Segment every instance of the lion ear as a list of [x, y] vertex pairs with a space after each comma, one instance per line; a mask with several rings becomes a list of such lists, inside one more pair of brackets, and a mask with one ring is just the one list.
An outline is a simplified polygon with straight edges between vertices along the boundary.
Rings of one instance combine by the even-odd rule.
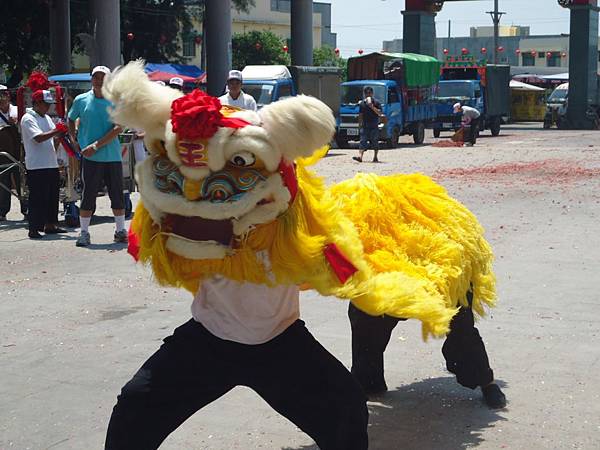
[[321, 101], [312, 97], [301, 95], [273, 103], [262, 108], [259, 113], [265, 130], [268, 134], [268, 138], [276, 149], [281, 152], [284, 158], [291, 161], [299, 157], [307, 157], [311, 155], [318, 149], [330, 143], [335, 131], [335, 120], [331, 110]]
[[166, 123], [170, 118], [172, 102], [183, 94], [179, 91], [160, 85], [149, 80], [144, 70], [144, 60], [138, 60], [129, 63], [112, 74], [108, 75], [105, 80], [102, 91], [104, 96], [113, 103], [110, 113], [114, 123], [129, 128], [143, 129], [149, 141], [164, 139]]

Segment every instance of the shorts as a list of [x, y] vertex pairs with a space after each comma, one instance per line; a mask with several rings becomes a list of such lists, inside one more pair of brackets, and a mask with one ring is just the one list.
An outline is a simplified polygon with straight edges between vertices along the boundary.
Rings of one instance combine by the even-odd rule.
[[89, 160], [84, 158], [82, 162], [82, 168], [83, 196], [80, 207], [81, 210], [90, 211], [94, 211], [96, 207], [96, 196], [106, 185], [113, 210], [119, 210], [124, 209], [123, 183], [122, 162], [98, 162]]

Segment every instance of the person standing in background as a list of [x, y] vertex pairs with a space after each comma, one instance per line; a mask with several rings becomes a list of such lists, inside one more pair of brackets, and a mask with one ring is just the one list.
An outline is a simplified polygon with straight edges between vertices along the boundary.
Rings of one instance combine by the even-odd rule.
[[244, 93], [242, 89], [243, 81], [242, 73], [238, 70], [230, 70], [227, 81], [227, 86], [228, 92], [219, 98], [222, 105], [227, 105], [247, 110], [257, 111], [257, 107], [255, 99], [251, 95]]
[[[105, 76], [110, 73], [110, 69], [104, 66], [97, 66], [92, 71], [92, 90], [76, 97], [68, 115], [69, 132], [74, 143], [80, 147], [83, 155], [82, 166], [83, 196], [80, 208], [80, 215], [81, 233], [75, 244], [80, 247], [88, 247], [91, 242], [89, 227], [96, 204], [97, 193], [106, 185], [111, 202], [111, 206], [115, 219], [114, 243], [127, 243], [127, 232], [125, 228], [125, 216], [121, 148], [117, 138], [122, 129], [111, 121], [107, 110], [113, 105], [103, 97], [102, 88]], [[76, 119], [80, 119], [78, 132], [74, 131]]]
[[58, 130], [50, 117], [47, 113], [50, 107], [55, 101], [50, 91], [44, 90], [39, 90], [32, 93], [33, 108], [27, 110], [21, 120], [21, 126], [25, 156], [25, 163], [27, 170], [27, 179], [29, 190], [29, 211], [28, 215], [29, 225], [29, 239], [42, 239], [41, 230], [46, 234], [66, 233], [66, 231], [58, 226], [59, 184], [60, 179], [55, 148], [57, 139], [63, 131]]

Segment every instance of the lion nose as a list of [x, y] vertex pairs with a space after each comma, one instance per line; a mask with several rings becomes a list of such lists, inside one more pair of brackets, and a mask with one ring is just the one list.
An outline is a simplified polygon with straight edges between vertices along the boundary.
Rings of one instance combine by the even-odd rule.
[[202, 182], [194, 180], [187, 178], [185, 178], [183, 186], [183, 195], [187, 200], [192, 201], [198, 200], [201, 196], [201, 192]]

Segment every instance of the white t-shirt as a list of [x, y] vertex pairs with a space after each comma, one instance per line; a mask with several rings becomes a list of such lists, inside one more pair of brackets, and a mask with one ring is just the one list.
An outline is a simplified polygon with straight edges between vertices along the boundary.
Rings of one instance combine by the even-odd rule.
[[269, 341], [283, 332], [299, 318], [299, 290], [297, 286], [283, 286], [269, 287], [265, 285], [236, 282], [221, 276], [217, 276], [202, 282], [201, 286], [194, 299], [191, 308], [193, 319], [200, 323], [211, 333], [219, 338], [248, 345], [258, 345]]
[[221, 104], [226, 105], [232, 106], [248, 110], [256, 111], [257, 109], [256, 101], [252, 96], [241, 91], [237, 99], [232, 98], [229, 92], [219, 98]]
[[469, 119], [469, 122], [480, 117], [480, 113], [477, 109], [467, 106], [462, 106], [462, 109], [463, 117]]
[[[8, 110], [6, 114], [2, 111], [0, 111], [0, 113], [7, 119], [13, 119], [16, 123], [18, 116], [18, 109], [15, 105], [9, 104]], [[4, 119], [0, 118], [0, 127], [5, 125]]]
[[33, 139], [40, 134], [53, 130], [55, 125], [49, 115], [41, 116], [30, 108], [23, 116], [20, 123], [23, 143], [25, 151], [25, 165], [28, 170], [54, 168], [58, 167], [56, 152], [52, 138], [40, 143], [37, 142]]
[[[133, 146], [135, 158], [136, 164], [145, 160], [147, 156], [143, 138], [141, 139], [136, 139], [134, 138], [133, 142]], [[144, 131], [140, 129], [135, 129], [131, 131], [133, 131], [137, 133], [141, 133]]]

